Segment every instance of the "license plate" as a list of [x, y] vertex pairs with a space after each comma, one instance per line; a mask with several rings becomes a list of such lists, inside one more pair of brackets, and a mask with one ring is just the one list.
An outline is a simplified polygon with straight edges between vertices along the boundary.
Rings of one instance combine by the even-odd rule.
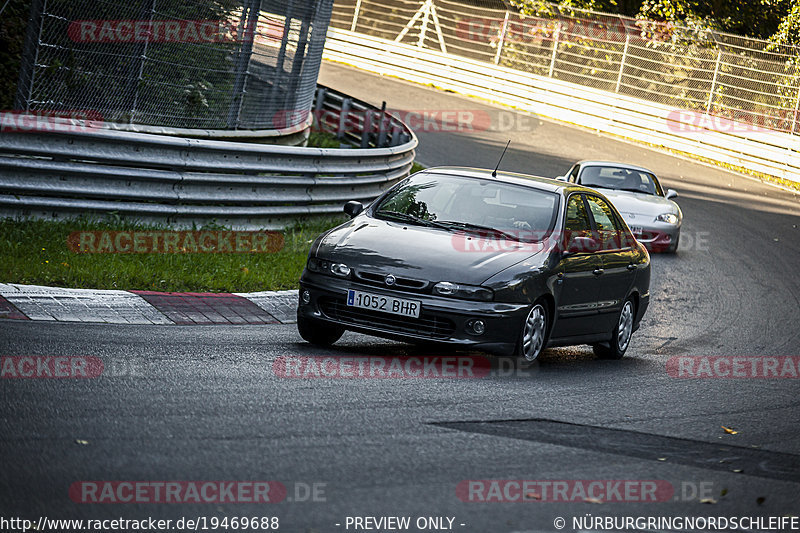
[[630, 228], [633, 234], [637, 236], [639, 236], [643, 234], [643, 228], [640, 226], [630, 226]]
[[419, 318], [421, 307], [421, 302], [413, 300], [402, 299], [388, 296], [377, 295], [354, 290], [348, 290], [347, 306], [355, 307], [416, 318]]

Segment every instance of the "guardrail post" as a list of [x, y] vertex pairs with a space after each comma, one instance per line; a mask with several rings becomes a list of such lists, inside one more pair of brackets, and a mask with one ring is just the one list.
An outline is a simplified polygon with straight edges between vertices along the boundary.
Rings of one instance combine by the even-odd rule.
[[507, 30], [509, 17], [509, 12], [510, 11], [506, 10], [502, 27], [497, 44], [497, 48], [494, 59], [494, 63], [495, 65], [499, 64], [499, 61], [504, 43], [505, 38]]
[[713, 100], [719, 69], [722, 52], [723, 51], [719, 50], [717, 56], [713, 75], [712, 82], [706, 109], [706, 114], [710, 114], [711, 107], [713, 102]]
[[371, 109], [367, 109], [365, 113], [361, 139], [361, 148], [368, 148], [371, 131], [372, 131], [373, 113]]
[[561, 23], [559, 22], [556, 27], [554, 34], [554, 42], [551, 57], [551, 59], [548, 76], [551, 78], [553, 77], [555, 61], [556, 61], [558, 47], [559, 43]]
[[386, 139], [386, 102], [383, 100], [380, 112], [379, 125], [376, 147], [380, 148], [384, 146]]
[[625, 63], [627, 59], [628, 48], [630, 41], [630, 35], [626, 33], [625, 43], [621, 59], [619, 72], [617, 78], [615, 92], [618, 93], [620, 89]]
[[339, 120], [336, 135], [337, 139], [343, 139], [345, 134], [346, 130], [351, 103], [351, 98], [344, 98], [342, 102], [341, 111], [339, 116]]
[[354, 11], [354, 13], [351, 25], [350, 31], [355, 32], [359, 15], [362, 0], [357, 0]]

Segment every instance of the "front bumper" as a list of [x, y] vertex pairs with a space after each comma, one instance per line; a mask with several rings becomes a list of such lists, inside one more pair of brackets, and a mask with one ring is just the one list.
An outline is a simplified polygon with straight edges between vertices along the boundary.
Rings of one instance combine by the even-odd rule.
[[642, 226], [642, 232], [633, 234], [637, 240], [643, 244], [650, 252], [662, 252], [668, 250], [673, 243], [677, 240], [680, 232], [680, 226], [669, 225], [665, 224], [658, 224], [660, 225]]
[[[527, 310], [528, 305], [460, 300], [441, 297], [409, 291], [390, 290], [379, 286], [312, 273], [305, 271], [300, 283], [300, 298], [298, 304], [298, 317], [319, 320], [361, 333], [413, 343], [430, 342], [486, 351], [500, 355], [511, 355], [514, 351]], [[346, 300], [348, 289], [413, 300], [421, 302], [420, 319], [346, 306]], [[484, 320], [485, 332], [479, 336], [469, 330], [467, 323], [474, 319]], [[303, 303], [302, 296], [304, 290], [309, 291], [310, 299], [309, 303]]]

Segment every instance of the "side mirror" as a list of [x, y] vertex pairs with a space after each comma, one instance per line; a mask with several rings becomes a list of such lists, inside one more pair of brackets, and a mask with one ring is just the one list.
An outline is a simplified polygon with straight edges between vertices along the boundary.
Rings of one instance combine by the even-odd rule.
[[678, 197], [678, 192], [673, 189], [668, 189], [666, 192], [665, 197], [666, 199], [670, 199]]
[[567, 176], [559, 176], [555, 178], [555, 179], [559, 181], [564, 181], [564, 182], [568, 181]]
[[358, 201], [348, 201], [344, 206], [343, 211], [351, 218], [353, 218], [363, 211], [364, 207], [362, 203]]
[[599, 244], [597, 240], [591, 237], [582, 236], [578, 236], [571, 239], [568, 244], [564, 253], [564, 255], [572, 255], [580, 253], [591, 253], [597, 251], [599, 248]]

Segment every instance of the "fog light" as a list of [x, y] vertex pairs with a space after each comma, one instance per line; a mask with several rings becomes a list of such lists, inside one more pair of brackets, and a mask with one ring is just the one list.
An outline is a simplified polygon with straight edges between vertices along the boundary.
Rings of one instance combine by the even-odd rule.
[[485, 331], [486, 328], [483, 320], [476, 319], [474, 320], [470, 320], [467, 324], [472, 333], [478, 335], [482, 335]]
[[301, 299], [304, 304], [306, 304], [310, 303], [311, 298], [310, 293], [308, 290], [303, 290], [301, 295]]

